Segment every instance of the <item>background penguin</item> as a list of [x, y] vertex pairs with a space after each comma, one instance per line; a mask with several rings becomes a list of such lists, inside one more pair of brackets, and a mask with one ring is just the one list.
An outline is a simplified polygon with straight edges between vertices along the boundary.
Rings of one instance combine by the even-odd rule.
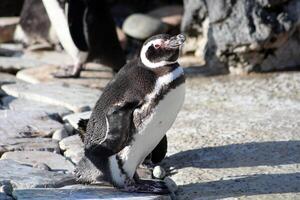
[[185, 93], [183, 69], [179, 65], [177, 61], [179, 54], [179, 49], [185, 39], [183, 35], [178, 35], [174, 37], [164, 34], [152, 37], [145, 42], [140, 53], [140, 57], [125, 65], [103, 91], [93, 110], [91, 117], [88, 122], [86, 132], [84, 136], [85, 155], [79, 163], [75, 171], [79, 181], [91, 183], [101, 181], [108, 181], [117, 187], [127, 191], [157, 193], [168, 193], [168, 190], [164, 182], [151, 180], [142, 180], [138, 178], [135, 172], [137, 167], [153, 150], [157, 146], [173, 123], [183, 103]]
[[41, 1], [31, 0], [26, 0], [21, 15], [21, 27], [17, 28], [15, 39], [24, 38], [26, 43], [32, 38], [48, 38], [51, 42], [56, 37], [52, 35], [53, 31], [68, 54], [72, 57], [74, 64], [65, 68], [62, 72], [54, 74], [57, 78], [79, 77], [84, 63], [90, 61], [102, 64], [112, 68], [116, 73], [126, 62], [125, 56], [117, 37], [115, 25], [106, 1], [92, 0], [73, 0], [69, 1], [65, 0], [45, 0]]

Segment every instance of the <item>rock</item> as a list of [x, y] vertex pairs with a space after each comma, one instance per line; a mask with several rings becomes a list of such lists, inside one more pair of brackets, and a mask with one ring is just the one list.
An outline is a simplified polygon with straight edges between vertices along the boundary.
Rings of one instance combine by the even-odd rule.
[[116, 189], [109, 187], [86, 186], [82, 185], [75, 185], [57, 189], [32, 189], [22, 190], [20, 189], [14, 190], [13, 195], [15, 199], [22, 200], [29, 200], [27, 199], [36, 200], [61, 199], [98, 199], [96, 200], [109, 199], [119, 200], [123, 199], [142, 200], [171, 200], [170, 196], [164, 195], [144, 194], [142, 193], [122, 192]]
[[149, 12], [148, 11], [148, 15], [159, 19], [163, 22], [169, 25], [174, 26], [180, 26], [182, 18], [183, 12], [183, 7], [179, 5], [169, 5], [171, 6], [166, 6], [158, 8]]
[[2, 159], [4, 160], [0, 160], [0, 169], [1, 167], [0, 181], [9, 180], [10, 184], [13, 186], [14, 190], [17, 189], [42, 188], [53, 187], [61, 187], [70, 184], [74, 184], [74, 178], [70, 175], [55, 172], [51, 172], [34, 168], [24, 165], [12, 160], [6, 159]]
[[18, 82], [16, 81], [22, 82], [20, 81], [14, 76], [10, 74], [6, 73], [1, 73], [0, 71], [0, 96], [4, 96], [5, 94], [5, 92], [1, 90], [1, 86], [5, 84], [10, 84]]
[[153, 176], [158, 179], [163, 179], [166, 175], [166, 173], [164, 169], [160, 166], [155, 166], [153, 170]]
[[57, 141], [53, 140], [50, 138], [7, 138], [4, 140], [0, 140], [0, 155], [1, 155], [6, 152], [11, 151], [46, 151], [58, 153], [60, 152], [60, 149]]
[[71, 160], [73, 163], [77, 164], [83, 156], [84, 154], [84, 146], [79, 135], [75, 135], [65, 138], [59, 142], [60, 149], [63, 151], [64, 151], [64, 156]]
[[13, 198], [12, 197], [7, 195], [3, 193], [0, 193], [0, 199], [3, 200], [13, 200]]
[[89, 110], [93, 107], [101, 94], [99, 90], [87, 88], [82, 86], [76, 85], [72, 85], [60, 83], [43, 83], [35, 85], [36, 84], [16, 84], [6, 85], [2, 86], [2, 90], [3, 90], [8, 94], [15, 97], [24, 98], [30, 100], [35, 100], [41, 102], [59, 106], [63, 106], [75, 112], [80, 112], [84, 111]]
[[36, 163], [35, 165], [34, 163], [32, 167], [35, 168], [48, 171], [51, 171], [51, 169], [47, 164], [43, 163]]
[[3, 43], [12, 41], [14, 33], [17, 23], [18, 25], [19, 19], [18, 17], [1, 17], [0, 20], [0, 43]]
[[62, 155], [55, 153], [44, 151], [16, 151], [14, 152], [7, 152], [2, 155], [1, 160], [4, 159], [9, 159], [25, 164], [31, 165], [32, 166], [41, 163], [45, 164], [50, 167], [51, 171], [55, 171], [72, 172], [74, 169], [74, 165], [64, 157]]
[[292, 199], [300, 190], [299, 162], [300, 155], [294, 152], [300, 152], [300, 128], [299, 124], [300, 110], [300, 72], [295, 72], [285, 73], [251, 74], [247, 76], [219, 76], [191, 78], [186, 80], [186, 95], [184, 105], [171, 129], [167, 132], [168, 140], [168, 154], [161, 165], [166, 169], [173, 166], [176, 170], [170, 170], [170, 177], [178, 186], [177, 199], [222, 199], [227, 198], [260, 199], [262, 194], [268, 199], [282, 199], [281, 195], [287, 193], [283, 199]]
[[57, 115], [61, 118], [64, 116], [68, 115], [73, 112], [71, 111], [66, 108], [61, 106], [57, 106], [37, 101], [25, 99], [23, 98], [15, 98], [11, 96], [7, 96], [1, 99], [3, 106], [9, 109], [14, 111], [18, 111], [43, 112], [53, 116]]
[[43, 65], [39, 65], [42, 66], [47, 65], [62, 66], [74, 64], [72, 59], [66, 52], [50, 51], [26, 51], [21, 57], [21, 58], [26, 59], [35, 60], [39, 60], [43, 62], [45, 64]]
[[37, 67], [43, 65], [45, 65], [45, 63], [38, 60], [28, 59], [16, 57], [1, 57], [0, 55], [0, 71], [5, 72], [15, 73], [20, 70], [22, 69], [29, 68]]
[[69, 136], [67, 130], [66, 132], [65, 128], [63, 128], [58, 130], [57, 130], [53, 133], [52, 138], [52, 139], [60, 141], [61, 140], [64, 138], [68, 137]]
[[63, 79], [59, 78], [54, 78], [52, 74], [60, 70], [60, 67], [56, 65], [44, 65], [39, 67], [26, 69], [22, 70], [17, 73], [17, 77], [22, 80], [30, 83], [37, 84], [35, 83], [55, 82], [80, 85], [92, 88], [103, 89], [106, 85], [113, 77], [113, 73], [111, 70], [100, 66], [102, 65], [91, 64], [86, 65], [86, 69], [81, 72], [80, 78], [67, 78]]
[[[283, 0], [274, 1], [270, 0], [249, 2], [245, 0], [235, 2], [227, 0], [214, 0], [210, 1], [198, 0], [185, 0], [185, 13], [181, 30], [192, 37], [197, 37], [198, 41], [202, 41], [197, 45], [196, 55], [200, 56], [204, 55], [207, 66], [214, 68], [215, 71], [228, 72], [235, 74], [246, 74], [253, 71], [267, 71], [298, 68], [300, 61], [300, 53], [296, 50], [300, 48], [299, 36], [300, 18], [300, 2], [296, 0], [287, 1]], [[208, 26], [204, 26], [204, 21], [209, 21]], [[241, 30], [239, 31], [231, 31], [233, 30]]]
[[132, 37], [140, 40], [144, 40], [156, 34], [160, 33], [164, 33], [167, 31], [168, 27], [167, 25], [163, 23], [159, 20], [150, 16], [142, 14], [131, 14], [124, 22], [123, 27], [123, 31], [128, 35]]
[[53, 116], [51, 116], [44, 112], [34, 112], [22, 111], [4, 110], [0, 110], [0, 122], [1, 120], [0, 129], [0, 145], [8, 138], [25, 137], [46, 136], [50, 136], [54, 131], [63, 127], [63, 125], [57, 121], [53, 120]]
[[71, 125], [76, 129], [78, 129], [78, 123], [80, 119], [89, 119], [92, 112], [93, 111], [86, 111], [88, 112], [76, 113], [68, 115], [63, 118], [64, 121], [69, 123]]

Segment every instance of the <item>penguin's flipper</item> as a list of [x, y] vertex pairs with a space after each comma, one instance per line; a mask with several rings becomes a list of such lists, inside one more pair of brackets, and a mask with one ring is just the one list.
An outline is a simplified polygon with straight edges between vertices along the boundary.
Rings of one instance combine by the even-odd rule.
[[[133, 113], [135, 109], [140, 105], [139, 101], [126, 101], [121, 104], [116, 105], [111, 107], [108, 111], [106, 115], [107, 131], [105, 136], [100, 143], [98, 138], [91, 139], [97, 141], [90, 145], [90, 148], [86, 149], [86, 153], [90, 153], [95, 155], [108, 157], [121, 151], [128, 143], [131, 137], [134, 132], [133, 119]], [[87, 133], [93, 136], [95, 136], [98, 134], [95, 132]], [[94, 131], [97, 131], [95, 127], [90, 129]]]

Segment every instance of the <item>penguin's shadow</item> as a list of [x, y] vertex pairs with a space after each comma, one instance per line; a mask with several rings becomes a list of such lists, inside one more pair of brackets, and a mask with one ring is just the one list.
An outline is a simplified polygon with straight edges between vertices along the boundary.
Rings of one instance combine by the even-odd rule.
[[[177, 153], [170, 156], [164, 160], [163, 165], [166, 169], [172, 167], [176, 170], [188, 167], [217, 169], [224, 168], [255, 167], [253, 166], [278, 166], [292, 164], [300, 164], [300, 141], [276, 141], [270, 142], [235, 144], [230, 145], [189, 150]], [[246, 195], [277, 193], [300, 192], [300, 173], [289, 173], [287, 174], [261, 174], [242, 177], [233, 178], [229, 180], [222, 180], [210, 182], [188, 184], [180, 187], [181, 191], [191, 191], [196, 189], [197, 193], [195, 197], [202, 196], [211, 196], [232, 197]]]

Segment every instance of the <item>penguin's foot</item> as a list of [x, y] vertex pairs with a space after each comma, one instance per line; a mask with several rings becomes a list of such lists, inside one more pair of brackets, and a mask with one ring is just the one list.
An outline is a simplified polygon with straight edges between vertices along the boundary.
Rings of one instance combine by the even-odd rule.
[[51, 74], [56, 78], [78, 78], [80, 77], [80, 73], [82, 70], [82, 66], [78, 64], [79, 65], [73, 65], [65, 67], [64, 67], [59, 71], [55, 73]]
[[170, 194], [170, 192], [168, 188], [165, 183], [166, 182], [161, 181], [151, 180], [144, 180], [140, 179], [136, 181], [130, 180], [129, 179], [125, 181], [125, 185], [124, 188], [121, 188], [122, 191], [131, 192], [144, 193], [163, 194]]

